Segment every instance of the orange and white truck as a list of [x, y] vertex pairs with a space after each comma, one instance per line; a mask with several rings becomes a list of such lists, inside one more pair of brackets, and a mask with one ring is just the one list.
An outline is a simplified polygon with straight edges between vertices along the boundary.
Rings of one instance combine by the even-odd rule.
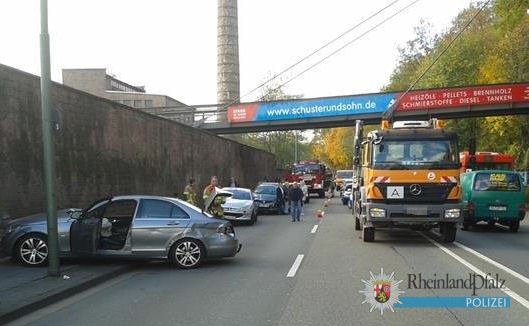
[[355, 229], [363, 231], [363, 241], [368, 242], [374, 241], [376, 228], [398, 228], [427, 229], [439, 227], [442, 239], [446, 242], [454, 242], [456, 235], [457, 225], [462, 219], [459, 152], [457, 146], [457, 135], [444, 129], [441, 120], [433, 119], [429, 121], [397, 121], [391, 126], [389, 120], [383, 120], [381, 130], [370, 132], [364, 137], [362, 121], [356, 121], [353, 192], [352, 197]]

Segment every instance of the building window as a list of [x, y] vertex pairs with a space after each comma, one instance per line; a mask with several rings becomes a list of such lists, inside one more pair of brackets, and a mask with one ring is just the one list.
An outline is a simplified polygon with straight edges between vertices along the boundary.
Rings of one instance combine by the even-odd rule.
[[151, 100], [145, 100], [145, 107], [148, 108], [153, 107], [153, 101]]
[[139, 107], [143, 107], [143, 102], [145, 101], [141, 100], [134, 100], [134, 107], [139, 108]]
[[132, 100], [123, 100], [123, 104], [128, 106], [132, 106]]

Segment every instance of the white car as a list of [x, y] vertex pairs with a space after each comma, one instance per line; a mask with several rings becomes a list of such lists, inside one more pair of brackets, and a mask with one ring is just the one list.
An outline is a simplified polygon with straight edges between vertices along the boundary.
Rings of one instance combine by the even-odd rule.
[[259, 205], [254, 199], [251, 189], [230, 187], [228, 188], [223, 188], [223, 190], [227, 191], [233, 194], [231, 197], [227, 198], [225, 203], [222, 206], [224, 210], [224, 218], [231, 221], [243, 221], [251, 225], [252, 225], [257, 221], [258, 215], [258, 211]]

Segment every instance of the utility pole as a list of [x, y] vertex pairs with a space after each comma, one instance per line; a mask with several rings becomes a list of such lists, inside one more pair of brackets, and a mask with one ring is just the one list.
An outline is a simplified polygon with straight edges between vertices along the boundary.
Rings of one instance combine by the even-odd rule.
[[294, 162], [297, 163], [298, 161], [298, 131], [296, 131], [298, 130], [294, 131], [295, 135], [295, 157]]
[[59, 276], [60, 270], [58, 252], [58, 233], [56, 207], [55, 192], [55, 158], [53, 138], [53, 127], [51, 101], [51, 86], [50, 59], [48, 24], [48, 4], [47, 0], [41, 0], [40, 4], [41, 14], [40, 52], [41, 66], [41, 102], [42, 124], [43, 156], [43, 160], [47, 209], [47, 234], [48, 256], [48, 276]]

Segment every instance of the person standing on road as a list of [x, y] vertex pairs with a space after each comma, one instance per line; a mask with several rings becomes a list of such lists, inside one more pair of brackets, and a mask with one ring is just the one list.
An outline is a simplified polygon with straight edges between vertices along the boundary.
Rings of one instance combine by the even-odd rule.
[[291, 210], [292, 218], [292, 222], [299, 221], [300, 221], [301, 209], [302, 201], [304, 196], [303, 192], [299, 186], [300, 185], [296, 182], [295, 181], [292, 189], [289, 194], [289, 198], [292, 204], [292, 212]]
[[218, 178], [215, 176], [214, 175], [211, 179], [210, 184], [207, 185], [204, 189], [203, 194], [203, 198], [204, 202], [208, 199], [210, 195], [214, 192], [216, 187], [220, 187], [218, 185]]
[[186, 185], [186, 186], [183, 193], [185, 197], [186, 201], [192, 205], [197, 205], [196, 194], [194, 187], [195, 180], [192, 178], [190, 178], [189, 181], [188, 185]]

